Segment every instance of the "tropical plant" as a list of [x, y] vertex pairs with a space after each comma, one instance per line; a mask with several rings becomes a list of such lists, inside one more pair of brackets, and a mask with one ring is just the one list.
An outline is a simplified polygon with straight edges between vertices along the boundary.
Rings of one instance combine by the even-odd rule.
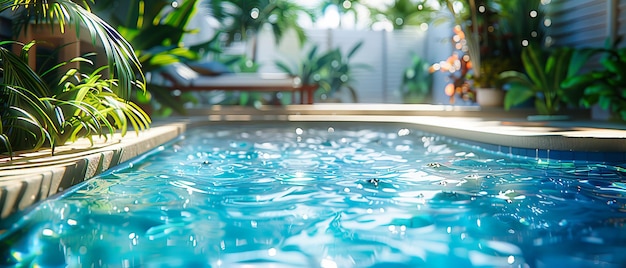
[[356, 63], [351, 63], [352, 58], [363, 44], [363, 42], [358, 42], [344, 55], [341, 50], [342, 49], [336, 48], [328, 52], [331, 59], [330, 63], [327, 68], [322, 70], [322, 77], [325, 78], [321, 80], [320, 87], [325, 90], [326, 97], [332, 97], [343, 89], [347, 90], [353, 102], [358, 102], [358, 96], [352, 84], [353, 83], [352, 72], [355, 68], [368, 68], [368, 65]]
[[546, 18], [543, 0], [498, 0], [494, 3], [499, 6], [497, 15], [498, 25], [497, 37], [499, 42], [491, 45], [492, 50], [494, 45], [498, 45], [499, 55], [510, 58], [511, 62], [515, 70], [521, 71], [522, 66], [521, 57], [522, 51], [524, 47], [530, 45], [539, 46], [543, 45], [545, 36], [545, 28], [544, 21]]
[[563, 82], [577, 75], [579, 71], [594, 52], [592, 49], [576, 49], [569, 47], [560, 47], [549, 50], [545, 50], [541, 47], [536, 45], [531, 45], [522, 50], [522, 62], [524, 66], [525, 73], [514, 71], [508, 71], [501, 73], [500, 77], [508, 85], [508, 89], [505, 99], [504, 105], [507, 110], [532, 98], [535, 99], [535, 108], [540, 115], [553, 115], [559, 112], [561, 108], [565, 104], [572, 104], [577, 105], [582, 97], [583, 87], [579, 86], [564, 87]]
[[417, 55], [413, 55], [411, 65], [404, 70], [403, 74], [401, 88], [403, 99], [405, 103], [421, 103], [425, 101], [430, 92], [433, 78], [432, 74], [429, 70], [430, 64], [426, 61]]
[[[179, 4], [170, 0], [130, 0], [122, 2], [111, 0], [99, 0], [94, 8], [108, 20], [132, 46], [142, 66], [142, 70], [147, 73], [155, 71], [165, 66], [176, 62], [197, 60], [200, 56], [199, 49], [215, 50], [214, 44], [217, 38], [211, 39], [204, 43], [191, 47], [185, 47], [182, 43], [183, 36], [194, 32], [186, 28], [191, 18], [196, 12], [199, 0], [188, 0]], [[147, 96], [136, 95], [135, 99], [145, 104], [150, 103], [157, 107], [163, 107], [158, 111], [164, 115], [169, 114], [172, 110], [180, 114], [186, 114], [183, 104], [173, 96], [170, 88], [147, 81]], [[119, 12], [119, 10], [126, 10], [126, 12]]]
[[[67, 64], [66, 62], [57, 65], [40, 73], [33, 71], [27, 64], [27, 58], [21, 58], [4, 48], [0, 48], [0, 59], [3, 65], [4, 82], [1, 97], [7, 101], [7, 109], [2, 111], [1, 115], [8, 139], [11, 149], [7, 151], [11, 154], [11, 150], [38, 149], [44, 146], [51, 146], [53, 154], [55, 147], [84, 137], [92, 141], [92, 135], [98, 135], [106, 137], [113, 134], [115, 130], [121, 130], [121, 134], [125, 135], [130, 124], [137, 131], [146, 129], [150, 123], [150, 117], [133, 103], [120, 98], [116, 93], [118, 85], [117, 80], [112, 78], [103, 78], [102, 71], [109, 67], [105, 66], [96, 69], [92, 72], [85, 74], [74, 68], [68, 70], [56, 79], [51, 79], [46, 76], [54, 76], [56, 70]], [[87, 58], [78, 57], [71, 60], [86, 63], [91, 63]], [[26, 55], [30, 46], [25, 46], [22, 54]], [[47, 84], [46, 80], [57, 81], [53, 84]], [[137, 88], [142, 86], [137, 82]]]
[[471, 76], [471, 79], [474, 87], [479, 88], [487, 88], [502, 89], [502, 81], [499, 74], [505, 71], [515, 70], [515, 67], [512, 63], [511, 58], [507, 57], [489, 57], [491, 58], [484, 59], [481, 64], [481, 76], [477, 77]]
[[304, 58], [301, 60], [299, 65], [293, 63], [289, 64], [285, 62], [281, 61], [276, 61], [276, 65], [280, 70], [293, 76], [296, 76], [300, 78], [302, 84], [307, 85], [316, 85], [320, 83], [321, 77], [320, 73], [322, 69], [326, 67], [330, 61], [330, 57], [328, 54], [320, 55], [319, 52], [319, 45], [313, 45]]
[[[459, 25], [463, 33], [461, 39], [465, 39], [462, 45], [471, 65], [468, 79], [473, 81], [475, 86], [485, 86], [492, 87], [497, 86], [498, 82], [496, 78], [501, 71], [508, 70], [522, 71], [523, 67], [521, 60], [522, 49], [528, 45], [541, 46], [543, 39], [543, 6], [540, 0], [439, 0], [440, 4], [447, 7], [452, 15], [455, 24]], [[501, 59], [507, 59], [503, 65]]]
[[[79, 62], [91, 65], [91, 61], [84, 57], [77, 57], [67, 62], [63, 62], [35, 70], [28, 65], [28, 57], [35, 57], [39, 55], [29, 55], [30, 49], [38, 43], [34, 41], [25, 45], [14, 41], [5, 41], [0, 44], [0, 59], [3, 80], [0, 86], [0, 97], [2, 101], [0, 113], [1, 125], [0, 142], [0, 153], [8, 152], [11, 157], [16, 150], [35, 150], [45, 146], [51, 146], [53, 154], [55, 146], [84, 137], [90, 139], [92, 135], [102, 135], [106, 137], [119, 129], [125, 134], [129, 123], [137, 131], [147, 128], [151, 119], [140, 109], [126, 99], [134, 89], [144, 90], [144, 84], [135, 78], [141, 75], [139, 61], [132, 52], [132, 47], [109, 25], [89, 11], [89, 7], [86, 1], [82, 1], [82, 5], [68, 0], [43, 1], [17, 0], [1, 0], [0, 7], [1, 11], [11, 11], [20, 16], [14, 34], [18, 34], [30, 24], [44, 24], [63, 33], [68, 25], [73, 25], [78, 34], [81, 28], [86, 29], [91, 35], [94, 44], [98, 43], [102, 46], [108, 59], [108, 67], [97, 67], [88, 72], [84, 69], [66, 68], [69, 62]], [[19, 55], [5, 48], [5, 46], [23, 47], [12, 51], [19, 51]], [[101, 72], [110, 67], [110, 76], [105, 76]]]
[[367, 65], [349, 63], [351, 59], [364, 42], [359, 42], [349, 50], [345, 56], [342, 52], [340, 48], [335, 48], [320, 54], [318, 46], [313, 46], [307, 54], [306, 58], [302, 60], [300, 65], [291, 64], [291, 66], [285, 62], [277, 61], [276, 66], [283, 71], [294, 76], [298, 76], [304, 85], [316, 85], [323, 91], [319, 93], [322, 98], [332, 98], [334, 94], [345, 88], [348, 92], [353, 102], [358, 102], [358, 96], [353, 86], [351, 77], [353, 68], [366, 68]]
[[129, 97], [134, 87], [133, 84], [138, 74], [142, 79], [141, 65], [133, 52], [132, 46], [114, 29], [102, 19], [91, 12], [88, 2], [94, 2], [85, 0], [80, 1], [62, 0], [0, 0], [0, 12], [10, 11], [17, 17], [13, 20], [15, 26], [14, 33], [18, 34], [26, 29], [28, 25], [48, 25], [52, 30], [56, 27], [63, 34], [68, 26], [73, 26], [78, 36], [83, 25], [88, 32], [94, 44], [101, 44], [107, 57], [112, 76], [119, 80], [119, 96], [125, 98]]
[[182, 45], [182, 39], [185, 34], [194, 33], [193, 30], [186, 29], [188, 23], [197, 10], [198, 0], [191, 0], [180, 3], [170, 0], [130, 0], [122, 2], [113, 0], [98, 0], [94, 8], [99, 15], [107, 19], [133, 47], [142, 65], [142, 71], [149, 72], [171, 63], [190, 58], [195, 59], [197, 56], [192, 48], [187, 48]]
[[[603, 55], [600, 61], [601, 65], [600, 69], [590, 71], [581, 75], [571, 77], [564, 82], [563, 86], [567, 88], [577, 88], [581, 87], [585, 88], [583, 97], [580, 103], [585, 107], [589, 108], [593, 105], [597, 104], [603, 109], [611, 112], [613, 117], [622, 121], [626, 121], [626, 77], [623, 72], [626, 70], [626, 48], [618, 48], [617, 45], [622, 39], [618, 39], [612, 44], [603, 49], [598, 49], [594, 51]], [[606, 44], [611, 44], [608, 40]]]

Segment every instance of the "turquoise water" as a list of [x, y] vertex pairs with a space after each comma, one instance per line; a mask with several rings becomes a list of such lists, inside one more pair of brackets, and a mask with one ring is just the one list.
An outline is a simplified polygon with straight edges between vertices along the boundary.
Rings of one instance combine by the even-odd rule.
[[626, 267], [626, 213], [624, 209], [626, 188], [624, 168], [619, 165], [580, 161], [570, 162], [514, 157], [492, 153], [445, 138], [396, 125], [332, 123], [302, 124], [280, 125], [212, 126], [191, 130], [186, 136], [116, 170], [85, 182], [63, 195], [44, 202], [15, 222], [2, 222], [2, 228], [11, 227], [0, 236], [0, 266], [70, 267], [463, 267]]

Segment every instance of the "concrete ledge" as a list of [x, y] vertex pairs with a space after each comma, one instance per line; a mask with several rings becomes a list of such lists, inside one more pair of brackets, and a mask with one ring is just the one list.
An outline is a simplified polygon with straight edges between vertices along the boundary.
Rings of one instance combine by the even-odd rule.
[[23, 153], [16, 155], [11, 162], [8, 157], [0, 159], [0, 219], [4, 219], [14, 213], [25, 209], [33, 204], [103, 172], [123, 162], [127, 161], [179, 136], [186, 130], [187, 123], [183, 122], [153, 127], [137, 136], [133, 133], [128, 133], [124, 138], [117, 134], [107, 140], [95, 137], [93, 146], [85, 139], [72, 144], [58, 147], [53, 157], [50, 150], [43, 150], [32, 153]]

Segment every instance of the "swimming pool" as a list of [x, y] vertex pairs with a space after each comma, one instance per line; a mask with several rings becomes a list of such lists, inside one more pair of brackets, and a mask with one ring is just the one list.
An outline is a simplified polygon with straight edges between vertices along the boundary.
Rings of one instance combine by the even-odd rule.
[[332, 267], [587, 267], [594, 265], [605, 267], [624, 267], [626, 243], [624, 201], [624, 167], [620, 164], [513, 157], [397, 124], [342, 123], [301, 123], [234, 126], [209, 126], [190, 130], [185, 136], [121, 167], [90, 180], [53, 199], [43, 202], [19, 220], [1, 224], [12, 228], [1, 235], [0, 266], [19, 264], [36, 264], [43, 267]]

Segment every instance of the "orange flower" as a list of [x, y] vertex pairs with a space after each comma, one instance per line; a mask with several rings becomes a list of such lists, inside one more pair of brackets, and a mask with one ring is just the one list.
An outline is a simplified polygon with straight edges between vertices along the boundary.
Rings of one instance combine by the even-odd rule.
[[456, 25], [453, 29], [454, 33], [460, 37], [460, 41], [461, 40], [465, 39], [465, 35], [460, 25]]
[[450, 83], [446, 85], [445, 90], [445, 94], [448, 96], [453, 96], [455, 93], [455, 85], [452, 83]]
[[434, 64], [433, 66], [432, 64], [429, 68], [429, 73], [433, 73], [439, 70], [439, 68], [435, 68]]
[[447, 60], [447, 61], [450, 65], [454, 65], [455, 62], [459, 60], [459, 58], [457, 54], [455, 53], [451, 55]]

